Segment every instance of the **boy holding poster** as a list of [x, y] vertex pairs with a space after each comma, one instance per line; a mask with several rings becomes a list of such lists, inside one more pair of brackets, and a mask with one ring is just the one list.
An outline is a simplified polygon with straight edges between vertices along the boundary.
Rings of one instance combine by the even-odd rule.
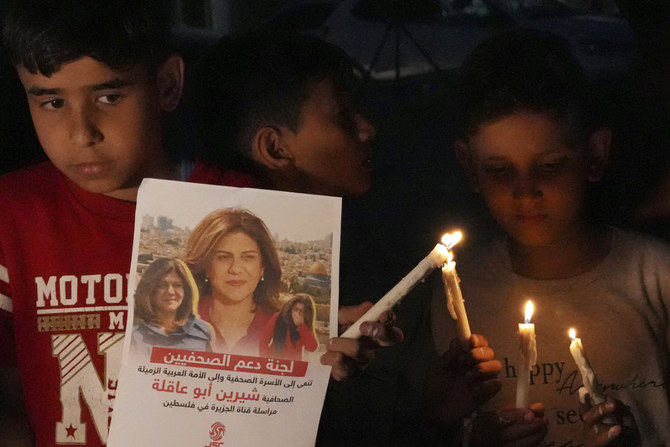
[[[646, 236], [607, 226], [589, 216], [589, 187], [603, 177], [613, 134], [598, 121], [581, 68], [562, 41], [551, 35], [517, 29], [493, 37], [475, 49], [462, 65], [456, 154], [472, 186], [506, 235], [500, 241], [470, 252], [458, 262], [470, 323], [487, 334], [504, 364], [501, 391], [472, 423], [470, 446], [511, 445], [636, 446], [668, 445], [670, 404], [667, 391], [670, 360], [667, 310], [670, 293], [670, 248]], [[537, 365], [530, 370], [529, 396], [530, 408], [513, 408], [516, 379], [521, 373], [515, 329], [523, 320], [523, 306], [529, 298], [535, 306], [532, 322], [537, 332]], [[601, 403], [578, 398], [581, 379], [570, 352], [569, 328], [575, 327], [589, 349], [590, 359], [608, 399]], [[439, 296], [434, 304], [433, 329], [438, 346], [445, 350], [451, 325]]]
[[[49, 161], [6, 175], [0, 181], [0, 328], [0, 365], [4, 377], [20, 378], [35, 439], [28, 432], [23, 435], [27, 445], [47, 446], [72, 444], [92, 446], [105, 446], [116, 389], [126, 314], [127, 275], [129, 271], [136, 194], [143, 177], [180, 178], [179, 166], [163, 147], [161, 123], [164, 114], [176, 108], [182, 96], [183, 60], [168, 49], [169, 21], [161, 2], [138, 0], [17, 0], [7, 9], [3, 31], [4, 44], [26, 92], [35, 130]], [[0, 437], [23, 425], [11, 421], [25, 416], [15, 414], [18, 401], [2, 398], [0, 402]], [[19, 380], [1, 380], [0, 387], [17, 389]], [[1, 445], [24, 445], [16, 440], [0, 440]]]

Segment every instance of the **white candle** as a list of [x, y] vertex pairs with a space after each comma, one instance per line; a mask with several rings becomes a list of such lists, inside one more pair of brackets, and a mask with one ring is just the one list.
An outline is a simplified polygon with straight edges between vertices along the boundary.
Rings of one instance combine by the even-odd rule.
[[527, 408], [529, 403], [528, 400], [531, 367], [536, 364], [537, 358], [537, 353], [534, 324], [530, 323], [531, 317], [534, 309], [531, 301], [527, 301], [525, 309], [525, 322], [518, 325], [519, 343], [519, 358], [517, 379], [516, 404], [516, 408]]
[[[447, 307], [452, 318], [456, 321], [457, 327], [457, 332], [459, 339], [464, 342], [470, 338], [471, 334], [470, 328], [460, 287], [460, 280], [456, 272], [456, 264], [453, 260], [453, 254], [449, 250], [447, 261], [442, 267], [442, 276], [447, 298]], [[452, 242], [451, 246], [455, 245], [461, 238], [461, 232], [451, 234]]]
[[448, 246], [449, 239], [446, 244], [443, 240], [437, 244], [426, 257], [422, 260], [399, 282], [371, 308], [342, 334], [341, 337], [348, 338], [358, 338], [362, 335], [360, 331], [360, 325], [366, 321], [377, 321], [380, 316], [385, 312], [390, 310], [404, 298], [417, 284], [425, 279], [433, 270], [446, 262], [450, 246]]
[[569, 330], [569, 335], [571, 339], [570, 350], [572, 356], [576, 363], [581, 374], [584, 387], [590, 396], [592, 404], [596, 405], [605, 402], [605, 397], [602, 392], [602, 388], [596, 377], [594, 372], [586, 355], [580, 338], [576, 338], [576, 332], [573, 328]]

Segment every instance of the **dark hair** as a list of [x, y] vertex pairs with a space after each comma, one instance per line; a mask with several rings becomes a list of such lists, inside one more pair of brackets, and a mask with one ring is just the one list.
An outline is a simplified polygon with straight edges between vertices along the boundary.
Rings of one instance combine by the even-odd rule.
[[314, 306], [314, 302], [309, 294], [297, 294], [283, 305], [276, 322], [273, 334], [273, 343], [276, 353], [281, 353], [284, 347], [287, 331], [294, 346], [300, 337], [297, 327], [294, 323], [292, 317], [292, 311], [294, 306], [299, 303], [303, 304], [305, 308], [304, 319], [306, 326], [311, 330], [313, 330], [315, 315]]
[[499, 33], [487, 39], [468, 55], [461, 67], [457, 92], [457, 136], [465, 141], [476, 132], [481, 125], [493, 122], [516, 111], [547, 113], [555, 119], [570, 125], [574, 132], [568, 136], [583, 141], [595, 126], [590, 109], [592, 105], [586, 79], [577, 61], [570, 52], [568, 47], [560, 38], [548, 33], [525, 29], [514, 29]]
[[258, 283], [253, 295], [254, 304], [261, 306], [268, 313], [274, 312], [278, 307], [278, 298], [282, 272], [279, 260], [273, 240], [268, 229], [262, 220], [246, 209], [234, 208], [212, 210], [195, 228], [188, 238], [186, 249], [185, 261], [192, 272], [202, 296], [209, 296], [211, 292], [211, 285], [206, 279], [206, 269], [214, 258], [216, 246], [223, 237], [229, 234], [240, 232], [246, 234], [258, 244], [261, 255], [263, 267], [263, 280]]
[[245, 170], [253, 166], [250, 155], [251, 139], [257, 130], [265, 126], [285, 126], [296, 132], [301, 122], [301, 110], [310, 93], [309, 89], [319, 81], [328, 78], [334, 80], [336, 92], [352, 92], [354, 79], [353, 62], [341, 49], [318, 38], [267, 30], [224, 37], [209, 49], [201, 58], [194, 73], [188, 97], [191, 101], [195, 120], [195, 131], [201, 146], [198, 155], [205, 160], [216, 165]]
[[184, 296], [182, 302], [177, 310], [174, 325], [181, 326], [185, 324], [193, 312], [194, 302], [198, 300], [198, 295], [195, 283], [186, 265], [183, 261], [171, 258], [158, 258], [150, 264], [144, 272], [136, 288], [135, 295], [135, 320], [142, 321], [148, 324], [156, 322], [156, 314], [153, 299], [161, 283], [167, 275], [173, 272], [177, 274], [183, 282], [184, 292]]
[[58, 71], [63, 64], [88, 56], [114, 69], [125, 69], [143, 63], [153, 73], [170, 52], [169, 43], [170, 28], [169, 11], [171, 0], [12, 0], [6, 11], [3, 29], [3, 41], [12, 65], [22, 65], [33, 74], [39, 72], [47, 77]]

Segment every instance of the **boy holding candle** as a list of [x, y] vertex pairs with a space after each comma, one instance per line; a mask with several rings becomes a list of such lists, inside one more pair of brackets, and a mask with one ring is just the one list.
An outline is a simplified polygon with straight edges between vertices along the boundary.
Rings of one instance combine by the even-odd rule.
[[[372, 145], [376, 130], [357, 109], [352, 98], [356, 81], [351, 59], [340, 49], [315, 37], [264, 31], [226, 37], [209, 49], [200, 61], [194, 75], [190, 98], [195, 116], [196, 132], [202, 145], [199, 155], [206, 163], [197, 163], [195, 170], [206, 174], [210, 181], [235, 186], [249, 186], [306, 193], [354, 197], [364, 194], [370, 188]], [[334, 381], [330, 385], [324, 406], [317, 442], [321, 446], [425, 445], [422, 440], [431, 436], [407, 421], [408, 413], [420, 423], [426, 420], [415, 391], [420, 389], [420, 365], [414, 362], [414, 356], [430, 350], [430, 343], [416, 344], [414, 333], [422, 332], [425, 326], [419, 323], [426, 315], [411, 315], [412, 325], [403, 344], [397, 343], [404, 337], [394, 325], [396, 316], [387, 311], [377, 323], [365, 323], [361, 328], [364, 337], [359, 340], [340, 337], [330, 341], [321, 363], [333, 365]], [[342, 306], [338, 314], [342, 329], [356, 321], [371, 304], [367, 302], [357, 306]], [[361, 372], [360, 367], [380, 344], [393, 345], [383, 352]], [[480, 337], [475, 344], [486, 349], [477, 355], [486, 361], [494, 355]], [[351, 268], [351, 261], [343, 259], [341, 280], [346, 281], [346, 267]], [[459, 358], [470, 358], [470, 352], [459, 353]], [[342, 380], [355, 373], [353, 380]]]
[[[553, 36], [521, 30], [502, 33], [479, 46], [465, 61], [460, 75], [458, 137], [454, 150], [475, 192], [479, 194], [506, 236], [496, 243], [470, 251], [458, 264], [471, 325], [488, 335], [503, 363], [502, 390], [473, 424], [471, 445], [482, 445], [538, 424], [538, 430], [506, 439], [526, 445], [538, 445], [539, 422], [531, 417], [523, 424], [512, 424], [510, 416], [522, 409], [500, 410], [514, 400], [518, 352], [515, 328], [520, 321], [524, 302], [531, 298], [536, 308], [533, 318], [537, 335], [537, 365], [532, 369], [529, 392], [533, 410], [544, 410], [549, 426], [546, 445], [628, 446], [641, 444], [647, 446], [669, 445], [670, 399], [667, 392], [670, 369], [668, 314], [670, 290], [670, 247], [648, 237], [608, 226], [591, 218], [590, 187], [603, 177], [613, 133], [599, 124], [582, 71], [563, 43]], [[576, 326], [589, 350], [590, 361], [609, 399], [594, 406], [587, 395], [580, 409], [578, 395], [581, 377], [569, 351], [568, 328]], [[433, 330], [438, 348], [444, 349], [451, 327], [439, 297], [433, 303]]]

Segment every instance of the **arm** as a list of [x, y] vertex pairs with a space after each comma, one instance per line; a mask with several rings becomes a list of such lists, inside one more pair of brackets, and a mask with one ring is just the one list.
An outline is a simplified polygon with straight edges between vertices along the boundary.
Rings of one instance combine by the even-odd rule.
[[[359, 339], [352, 339], [339, 337], [330, 339], [326, 347], [327, 351], [321, 358], [321, 364], [332, 366], [331, 376], [338, 382], [351, 376], [374, 358], [375, 351], [381, 347], [388, 346], [401, 342], [404, 336], [401, 330], [395, 326], [395, 315], [391, 312], [386, 312], [376, 321], [365, 322], [359, 327], [363, 336]], [[344, 306], [339, 309], [338, 315], [339, 333], [341, 333], [360, 318], [373, 304], [369, 301], [356, 306]]]
[[458, 339], [453, 339], [448, 350], [431, 367], [426, 375], [425, 389], [426, 403], [430, 412], [440, 424], [446, 427], [453, 427], [471, 414], [495, 395], [501, 389], [501, 383], [497, 377], [502, 368], [502, 363], [494, 358], [494, 351], [490, 348], [486, 339], [482, 335], [473, 334], [468, 341], [468, 346], [464, 346]]
[[314, 331], [305, 324], [300, 324], [297, 328], [300, 335], [300, 341], [302, 342], [305, 349], [310, 352], [314, 352], [318, 346], [318, 342], [315, 335]]

